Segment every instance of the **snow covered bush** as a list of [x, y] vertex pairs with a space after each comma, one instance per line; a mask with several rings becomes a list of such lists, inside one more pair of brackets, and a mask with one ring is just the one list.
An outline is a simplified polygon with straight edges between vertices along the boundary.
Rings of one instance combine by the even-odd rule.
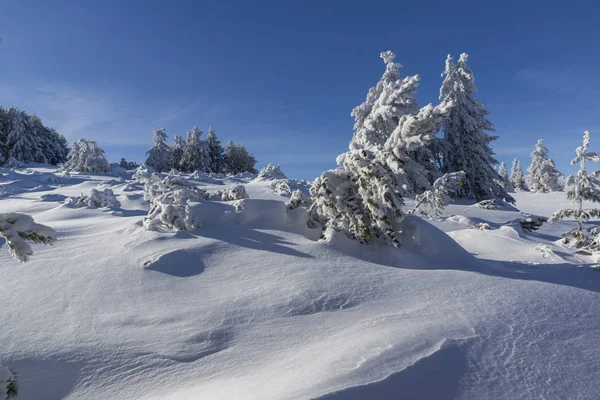
[[256, 161], [253, 155], [247, 151], [244, 145], [236, 145], [231, 141], [229, 141], [225, 148], [225, 154], [226, 170], [228, 173], [237, 174], [247, 172], [254, 174], [258, 173], [255, 168]]
[[490, 135], [486, 132], [494, 132], [493, 124], [485, 117], [489, 114], [484, 104], [472, 97], [477, 90], [475, 85], [473, 71], [467, 66], [468, 54], [462, 53], [457, 63], [453, 62], [452, 57], [448, 55], [444, 73], [445, 78], [440, 91], [440, 99], [453, 102], [454, 105], [443, 125], [444, 139], [447, 143], [446, 153], [443, 155], [445, 172], [465, 171], [466, 176], [464, 182], [464, 190], [467, 197], [478, 201], [495, 198], [503, 199], [514, 204], [514, 199], [508, 194], [506, 189], [501, 185], [502, 180], [492, 166], [498, 163], [489, 144], [499, 137]]
[[288, 179], [285, 175], [281, 170], [279, 165], [272, 165], [270, 162], [267, 166], [261, 169], [255, 181], [273, 180]]
[[168, 137], [164, 128], [153, 131], [153, 145], [147, 152], [147, 157], [145, 164], [152, 167], [159, 172], [171, 170], [172, 164], [171, 148], [166, 143]]
[[67, 171], [101, 173], [111, 172], [111, 168], [106, 158], [104, 150], [99, 147], [95, 141], [88, 141], [84, 139], [79, 139], [78, 141], [74, 142], [68, 156], [67, 162], [62, 165], [62, 170]]
[[[440, 216], [451, 199], [461, 190], [460, 183], [464, 178], [465, 174], [461, 171], [457, 172], [445, 174], [434, 182], [432, 188], [419, 195], [416, 196], [416, 204], [409, 214], [413, 214], [417, 211], [423, 215], [430, 217]], [[423, 210], [424, 206], [427, 210]]]
[[292, 192], [292, 191], [287, 181], [288, 180], [283, 179], [281, 180], [277, 180], [273, 182], [270, 183], [269, 186], [274, 192], [274, 193], [287, 196], [291, 196]]
[[528, 187], [532, 191], [544, 193], [563, 190], [560, 179], [562, 175], [555, 167], [554, 161], [548, 157], [548, 150], [543, 143], [543, 139], [539, 139], [534, 150], [530, 154], [532, 158], [531, 164], [528, 168], [526, 178]]
[[474, 229], [485, 230], [491, 230], [491, 228], [489, 224], [488, 223], [480, 222], [473, 226]]
[[409, 153], [430, 143], [452, 107], [452, 102], [443, 102], [434, 108], [431, 104], [419, 110], [414, 95], [419, 78], [415, 76], [402, 79], [399, 75], [400, 65], [393, 62], [395, 55], [389, 51], [381, 54], [387, 68], [376, 87], [370, 89], [365, 102], [354, 109], [352, 114], [355, 118], [355, 132], [347, 152], [338, 157], [339, 169], [324, 172], [313, 184], [310, 193], [316, 204], [311, 208], [311, 226], [319, 224], [323, 227], [323, 238], [328, 239], [336, 232], [343, 231], [348, 237], [367, 243], [376, 237], [395, 246], [401, 246], [397, 234], [402, 230], [404, 197], [420, 193], [430, 188], [425, 168], [412, 159]]
[[291, 193], [289, 202], [287, 206], [289, 210], [295, 209], [299, 207], [310, 207], [312, 202], [310, 197], [305, 194], [302, 190], [298, 189]]
[[523, 191], [527, 189], [523, 172], [520, 165], [520, 161], [515, 158], [513, 161], [510, 175], [509, 179], [512, 186], [515, 190], [519, 190]]
[[108, 188], [101, 191], [93, 189], [86, 195], [82, 195], [81, 197], [70, 197], [65, 200], [65, 204], [71, 207], [76, 207], [111, 208], [115, 209], [120, 208], [121, 205], [111, 189]]
[[[587, 201], [600, 203], [600, 182], [596, 177], [600, 174], [600, 170], [589, 174], [586, 169], [586, 162], [600, 162], [600, 153], [588, 151], [590, 140], [590, 131], [585, 131], [582, 145], [576, 149], [576, 156], [571, 162], [572, 165], [579, 163], [580, 168], [576, 176], [569, 176], [567, 179], [567, 185], [574, 185], [567, 193], [567, 198], [576, 204], [576, 208], [572, 209], [562, 209], [557, 211], [550, 217], [549, 221], [552, 222], [567, 218], [573, 218], [577, 220], [578, 224], [577, 229], [567, 232], [563, 236], [563, 243], [577, 248], [588, 247], [597, 241], [593, 238], [589, 237], [582, 229], [582, 224], [592, 217], [600, 217], [600, 209], [583, 209], [583, 200]], [[595, 231], [588, 230], [589, 234], [597, 235]]]
[[0, 400], [6, 400], [17, 397], [19, 389], [15, 374], [9, 368], [4, 366], [0, 363]]
[[140, 183], [145, 183], [152, 175], [155, 171], [153, 167], [142, 164], [137, 168], [132, 176], [132, 178], [136, 181]]
[[249, 197], [243, 185], [234, 185], [224, 190], [221, 196], [222, 201], [231, 201], [244, 199]]
[[0, 213], [0, 234], [6, 241], [9, 252], [16, 259], [25, 263], [34, 252], [28, 242], [47, 244], [53, 244], [56, 240], [56, 233], [51, 227], [36, 223], [32, 217], [28, 215], [19, 213]]
[[175, 230], [194, 230], [200, 228], [200, 223], [188, 204], [189, 201], [196, 201], [205, 200], [209, 197], [206, 191], [193, 185], [184, 178], [180, 176], [170, 175], [162, 179], [155, 173], [146, 183], [145, 192], [145, 199], [150, 201], [150, 208], [148, 214], [144, 219], [143, 225], [145, 229], [150, 230], [163, 232]]

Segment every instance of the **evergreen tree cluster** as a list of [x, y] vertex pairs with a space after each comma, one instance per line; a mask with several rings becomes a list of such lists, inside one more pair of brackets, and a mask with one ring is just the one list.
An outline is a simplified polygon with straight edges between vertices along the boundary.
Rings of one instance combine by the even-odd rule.
[[56, 165], [65, 161], [69, 150], [66, 139], [52, 128], [44, 126], [40, 118], [26, 113], [16, 108], [7, 108], [0, 107], [0, 165], [18, 162], [27, 163], [40, 163]]
[[168, 139], [165, 129], [154, 130], [153, 145], [148, 151], [145, 164], [160, 172], [174, 169], [184, 172], [192, 172], [199, 171], [207, 173], [231, 173], [236, 174], [246, 172], [256, 173], [255, 165], [256, 161], [253, 155], [247, 151], [244, 145], [237, 145], [230, 141], [224, 148], [217, 137], [214, 129], [209, 128], [205, 141], [202, 137], [203, 131], [195, 126], [192, 130], [187, 132], [186, 138], [176, 135], [170, 145], [167, 143]]

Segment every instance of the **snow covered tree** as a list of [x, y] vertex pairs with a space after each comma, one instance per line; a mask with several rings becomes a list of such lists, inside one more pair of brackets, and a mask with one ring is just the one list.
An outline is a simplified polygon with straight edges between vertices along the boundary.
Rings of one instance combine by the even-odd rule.
[[504, 162], [501, 162], [500, 166], [499, 167], [498, 173], [501, 179], [501, 182], [504, 188], [509, 192], [513, 192], [515, 190], [514, 189], [510, 180], [506, 166]]
[[394, 53], [385, 52], [380, 55], [386, 64], [386, 71], [377, 86], [369, 91], [366, 101], [352, 111], [355, 118], [355, 132], [347, 152], [339, 156], [337, 160], [341, 168], [325, 172], [312, 184], [311, 195], [315, 202], [311, 210], [311, 225], [320, 224], [323, 228], [323, 238], [329, 238], [336, 232], [342, 231], [348, 236], [366, 244], [376, 237], [395, 246], [400, 246], [400, 241], [396, 234], [402, 230], [404, 215], [402, 209], [403, 197], [424, 191], [430, 187], [425, 168], [410, 157], [409, 153], [430, 144], [447, 115], [452, 104], [446, 101], [435, 107], [429, 105], [418, 110], [413, 94], [419, 77], [399, 78], [399, 64], [393, 63]]
[[463, 171], [448, 173], [437, 179], [432, 186], [432, 189], [426, 191], [416, 197], [417, 203], [409, 214], [413, 214], [418, 210], [423, 216], [433, 217], [441, 215], [453, 196], [454, 198], [460, 190], [460, 182], [464, 179], [465, 175]]
[[514, 203], [514, 200], [500, 183], [500, 178], [492, 166], [498, 163], [490, 146], [491, 141], [497, 140], [497, 136], [490, 136], [487, 132], [494, 131], [493, 125], [486, 117], [489, 113], [482, 102], [475, 99], [473, 95], [476, 91], [473, 72], [467, 65], [468, 55], [463, 53], [456, 64], [448, 54], [445, 70], [441, 76], [445, 76], [440, 92], [440, 99], [453, 102], [454, 106], [443, 126], [444, 138], [448, 144], [448, 148], [444, 158], [444, 172], [464, 171], [466, 175], [463, 185], [466, 196], [480, 201], [485, 199], [498, 198]]
[[529, 189], [533, 191], [545, 193], [564, 190], [563, 189], [560, 179], [562, 175], [555, 167], [554, 161], [548, 156], [548, 150], [544, 144], [542, 139], [539, 139], [534, 150], [530, 154], [532, 158], [531, 164], [528, 168], [526, 178]]
[[19, 389], [15, 374], [7, 367], [1, 364], [0, 365], [0, 400], [6, 400], [17, 397]]
[[101, 173], [110, 172], [111, 170], [110, 166], [106, 158], [104, 150], [99, 147], [95, 141], [88, 141], [84, 139], [80, 139], [73, 143], [66, 163], [62, 167], [63, 170], [68, 171], [84, 172]]
[[512, 186], [515, 190], [519, 190], [523, 191], [528, 189], [527, 188], [525, 181], [523, 172], [520, 165], [520, 161], [515, 158], [513, 161], [510, 175], [509, 179]]
[[273, 180], [288, 179], [285, 175], [281, 170], [279, 165], [274, 165], [270, 163], [268, 165], [260, 170], [258, 175], [255, 181]]
[[167, 144], [167, 139], [168, 137], [164, 128], [153, 131], [153, 145], [146, 154], [147, 158], [145, 164], [152, 167], [159, 172], [171, 170], [172, 164], [171, 153], [171, 149]]
[[181, 162], [184, 151], [185, 145], [185, 141], [180, 135], [176, 135], [173, 139], [173, 143], [171, 149], [171, 164], [173, 168], [180, 169]]
[[236, 145], [230, 140], [225, 148], [226, 171], [229, 173], [236, 174], [245, 172], [249, 172], [254, 174], [258, 172], [254, 168], [256, 161], [253, 155], [249, 153], [243, 144], [239, 145]]
[[208, 172], [208, 166], [210, 162], [209, 157], [208, 148], [205, 142], [201, 140], [201, 135], [204, 133], [198, 127], [194, 126], [193, 130], [188, 132], [181, 159], [180, 166], [180, 170], [184, 172], [193, 172], [197, 170]]
[[56, 240], [56, 233], [51, 227], [36, 223], [32, 217], [26, 214], [18, 213], [0, 213], [0, 234], [6, 241], [9, 252], [14, 258], [25, 263], [34, 252], [28, 242], [47, 244], [53, 244]]
[[30, 163], [46, 163], [46, 159], [40, 147], [40, 137], [34, 127], [31, 120], [26, 113], [16, 109], [9, 109], [10, 121], [10, 128], [7, 139], [7, 145], [9, 148], [9, 157], [12, 157], [21, 162]]
[[210, 161], [208, 166], [210, 171], [216, 173], [221, 173], [225, 171], [226, 165], [224, 155], [224, 149], [220, 142], [217, 138], [215, 130], [211, 128], [209, 128], [206, 141], [208, 148], [208, 152]]
[[596, 152], [592, 152], [588, 151], [590, 140], [590, 131], [585, 131], [582, 145], [576, 149], [576, 156], [571, 162], [572, 165], [579, 163], [580, 168], [576, 176], [569, 176], [567, 179], [567, 185], [575, 185], [567, 193], [567, 198], [575, 203], [577, 207], [574, 209], [562, 209], [554, 213], [549, 220], [551, 222], [567, 218], [575, 218], [578, 222], [577, 232], [568, 232], [564, 235], [565, 243], [573, 242], [574, 247], [581, 247], [589, 244], [582, 230], [582, 224], [591, 218], [600, 216], [600, 209], [583, 209], [583, 200], [587, 201], [600, 203], [600, 182], [596, 177], [600, 174], [600, 170], [589, 174], [586, 169], [586, 162], [600, 162], [600, 155]]

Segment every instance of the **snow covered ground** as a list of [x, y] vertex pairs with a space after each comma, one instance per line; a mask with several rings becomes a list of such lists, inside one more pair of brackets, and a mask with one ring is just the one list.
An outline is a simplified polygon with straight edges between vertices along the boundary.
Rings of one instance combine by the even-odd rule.
[[[58, 243], [51, 247], [35, 246], [35, 254], [27, 265], [13, 261], [0, 240], [0, 362], [18, 372], [21, 399], [322, 399], [595, 399], [600, 391], [600, 274], [589, 266], [595, 261], [555, 243], [573, 222], [546, 223], [537, 232], [525, 233], [513, 222], [528, 213], [547, 217], [567, 202], [564, 193], [545, 194], [516, 193], [518, 211], [493, 211], [458, 203], [447, 208], [447, 221], [426, 222], [413, 217], [403, 237], [403, 249], [360, 245], [344, 238], [325, 245], [307, 238], [301, 209], [288, 211], [283, 204], [288, 198], [273, 192], [268, 181], [252, 182], [212, 178], [198, 184], [212, 190], [243, 183], [251, 199], [234, 202], [199, 202], [192, 206], [203, 215], [203, 228], [194, 232], [160, 233], [143, 230], [141, 221], [149, 209], [141, 190], [109, 175], [76, 175], [58, 178], [49, 167], [18, 171], [0, 170], [0, 212], [22, 211], [58, 231]], [[64, 204], [65, 197], [111, 188], [121, 204], [121, 209], [74, 208]], [[479, 222], [489, 223], [491, 230], [472, 229]]]

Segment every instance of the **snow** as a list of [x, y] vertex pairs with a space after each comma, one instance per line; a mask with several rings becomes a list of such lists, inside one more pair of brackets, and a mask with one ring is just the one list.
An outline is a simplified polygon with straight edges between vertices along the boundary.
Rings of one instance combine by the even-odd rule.
[[[569, 204], [564, 192], [543, 193], [515, 192], [516, 209], [487, 210], [473, 204], [449, 204], [440, 222], [406, 215], [401, 247], [362, 245], [340, 233], [326, 244], [309, 239], [315, 232], [306, 227], [307, 210], [286, 208], [289, 198], [273, 192], [268, 182], [251, 181], [255, 176], [215, 176], [203, 182], [182, 173], [182, 177], [210, 193], [242, 184], [250, 197], [236, 201], [194, 200], [188, 204], [202, 222], [199, 230], [164, 232], [147, 231], [141, 224], [151, 205], [144, 198], [143, 185], [105, 174], [82, 174], [45, 181], [43, 191], [30, 191], [56, 169], [39, 167], [32, 172], [1, 170], [0, 185], [15, 188], [0, 197], [0, 212], [22, 212], [58, 232], [55, 246], [33, 246], [34, 255], [26, 265], [12, 259], [3, 240], [0, 246], [0, 363], [18, 373], [19, 399], [108, 398], [129, 399], [379, 399], [403, 397], [413, 399], [455, 398], [459, 399], [596, 398], [599, 390], [600, 358], [600, 275], [590, 267], [594, 260], [559, 245], [560, 234], [575, 226], [576, 221], [559, 221], [527, 234], [513, 222], [531, 215], [547, 216]], [[107, 182], [121, 205], [119, 209], [67, 208], [62, 201], [97, 188]], [[472, 229], [473, 224], [489, 223], [491, 230]]]

